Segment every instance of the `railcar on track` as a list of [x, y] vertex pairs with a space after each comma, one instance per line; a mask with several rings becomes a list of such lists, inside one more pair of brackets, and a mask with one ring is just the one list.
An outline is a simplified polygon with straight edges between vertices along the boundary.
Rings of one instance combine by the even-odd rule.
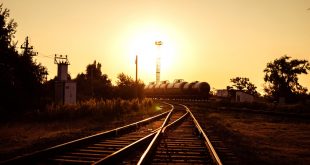
[[206, 82], [201, 82], [197, 81], [191, 82], [187, 82], [182, 79], [176, 79], [172, 84], [168, 81], [162, 81], [159, 83], [152, 82], [144, 87], [144, 92], [146, 97], [153, 98], [160, 98], [179, 99], [208, 99], [210, 90], [210, 85]]

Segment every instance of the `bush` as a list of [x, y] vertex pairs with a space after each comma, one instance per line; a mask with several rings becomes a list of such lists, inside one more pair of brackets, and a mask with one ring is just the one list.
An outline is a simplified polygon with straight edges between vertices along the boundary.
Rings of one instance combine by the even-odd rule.
[[155, 103], [150, 99], [145, 99], [141, 100], [137, 99], [127, 100], [118, 99], [108, 100], [99, 100], [91, 99], [89, 100], [80, 102], [75, 105], [60, 105], [52, 104], [47, 106], [46, 111], [41, 112], [29, 113], [26, 118], [32, 118], [35, 120], [44, 121], [49, 120], [49, 121], [53, 120], [58, 121], [73, 120], [87, 117], [91, 117], [95, 119], [101, 119], [99, 120], [113, 118], [125, 117], [131, 113], [142, 112], [150, 108]]

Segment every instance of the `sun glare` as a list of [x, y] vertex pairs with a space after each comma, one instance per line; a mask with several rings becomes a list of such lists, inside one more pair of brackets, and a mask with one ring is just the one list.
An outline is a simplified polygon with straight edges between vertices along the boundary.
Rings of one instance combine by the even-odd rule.
[[[134, 34], [129, 42], [130, 55], [130, 59], [134, 60], [136, 55], [138, 55], [139, 67], [139, 71], [142, 79], [147, 78], [154, 77], [150, 80], [155, 80], [156, 59], [159, 55], [160, 59], [160, 65], [162, 72], [163, 70], [168, 71], [173, 65], [173, 60], [172, 60], [175, 55], [175, 49], [174, 44], [167, 34], [162, 31], [158, 29], [152, 28], [144, 28], [146, 29], [141, 29]], [[162, 41], [163, 44], [160, 46], [155, 45], [155, 41]], [[165, 74], [161, 74], [161, 79], [166, 78]]]

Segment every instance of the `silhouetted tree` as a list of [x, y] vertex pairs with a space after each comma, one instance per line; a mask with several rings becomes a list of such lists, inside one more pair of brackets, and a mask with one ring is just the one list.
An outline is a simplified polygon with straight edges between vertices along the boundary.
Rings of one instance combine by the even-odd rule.
[[241, 77], [238, 77], [230, 79], [230, 82], [234, 84], [232, 86], [227, 86], [228, 91], [231, 90], [238, 90], [243, 91], [247, 93], [252, 95], [257, 96], [259, 95], [256, 89], [257, 88], [254, 84], [249, 81], [249, 78]]
[[82, 73], [78, 74], [75, 80], [76, 80], [77, 84], [77, 95], [78, 99], [82, 100], [92, 98], [99, 98], [97, 99], [104, 98], [102, 99], [111, 98], [112, 96], [112, 87], [111, 80], [109, 80], [107, 75], [106, 74], [102, 74], [101, 69], [101, 64], [94, 61], [94, 63], [92, 64], [87, 65], [86, 70], [86, 74]]
[[117, 78], [118, 78], [117, 83], [117, 92], [119, 97], [125, 99], [140, 98], [144, 97], [143, 96], [144, 83], [141, 81], [135, 82], [132, 77], [128, 76], [123, 73], [120, 73]]
[[46, 68], [37, 63], [33, 61], [32, 57], [27, 53], [33, 53], [30, 51], [23, 55], [19, 55], [16, 49], [17, 43], [13, 42], [14, 35], [16, 32], [17, 23], [13, 19], [9, 20], [9, 9], [3, 9], [3, 5], [1, 3], [0, 8], [0, 92], [0, 107], [9, 110], [26, 110], [30, 108], [34, 108], [38, 107], [42, 93], [42, 84], [44, 77], [47, 73]]
[[265, 73], [264, 80], [267, 83], [264, 89], [268, 96], [269, 96], [273, 99], [277, 100], [281, 97], [284, 97], [288, 102], [295, 101], [296, 101], [297, 97], [303, 95], [305, 95], [308, 89], [299, 84], [298, 79], [298, 75], [302, 74], [306, 74], [308, 73], [306, 72], [310, 70], [310, 65], [308, 61], [306, 60], [290, 59], [292, 58], [285, 55], [277, 59], [276, 59], [272, 62], [267, 63], [267, 67], [264, 70]]

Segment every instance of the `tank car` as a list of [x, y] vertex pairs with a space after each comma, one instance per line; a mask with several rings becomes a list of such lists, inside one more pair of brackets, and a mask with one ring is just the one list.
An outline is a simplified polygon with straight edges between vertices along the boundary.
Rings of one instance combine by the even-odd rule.
[[160, 85], [158, 91], [159, 89], [160, 94], [165, 95], [166, 93], [167, 87], [169, 83], [169, 82], [167, 79], [166, 81], [162, 81]]
[[144, 87], [144, 92], [146, 96], [150, 96], [153, 95], [154, 88], [155, 86], [155, 82], [150, 82], [149, 84]]
[[191, 82], [187, 82], [182, 79], [175, 79], [173, 83], [169, 83], [169, 81], [163, 81], [157, 84], [153, 82], [146, 86], [145, 87], [145, 93], [146, 97], [165, 98], [176, 98], [195, 99], [207, 99], [209, 95], [210, 89], [210, 85], [206, 82], [201, 82], [197, 81]]
[[167, 95], [174, 95], [179, 96], [183, 94], [183, 89], [184, 85], [188, 82], [186, 82], [182, 79], [177, 79], [172, 83], [170, 83], [167, 85], [166, 92]]

